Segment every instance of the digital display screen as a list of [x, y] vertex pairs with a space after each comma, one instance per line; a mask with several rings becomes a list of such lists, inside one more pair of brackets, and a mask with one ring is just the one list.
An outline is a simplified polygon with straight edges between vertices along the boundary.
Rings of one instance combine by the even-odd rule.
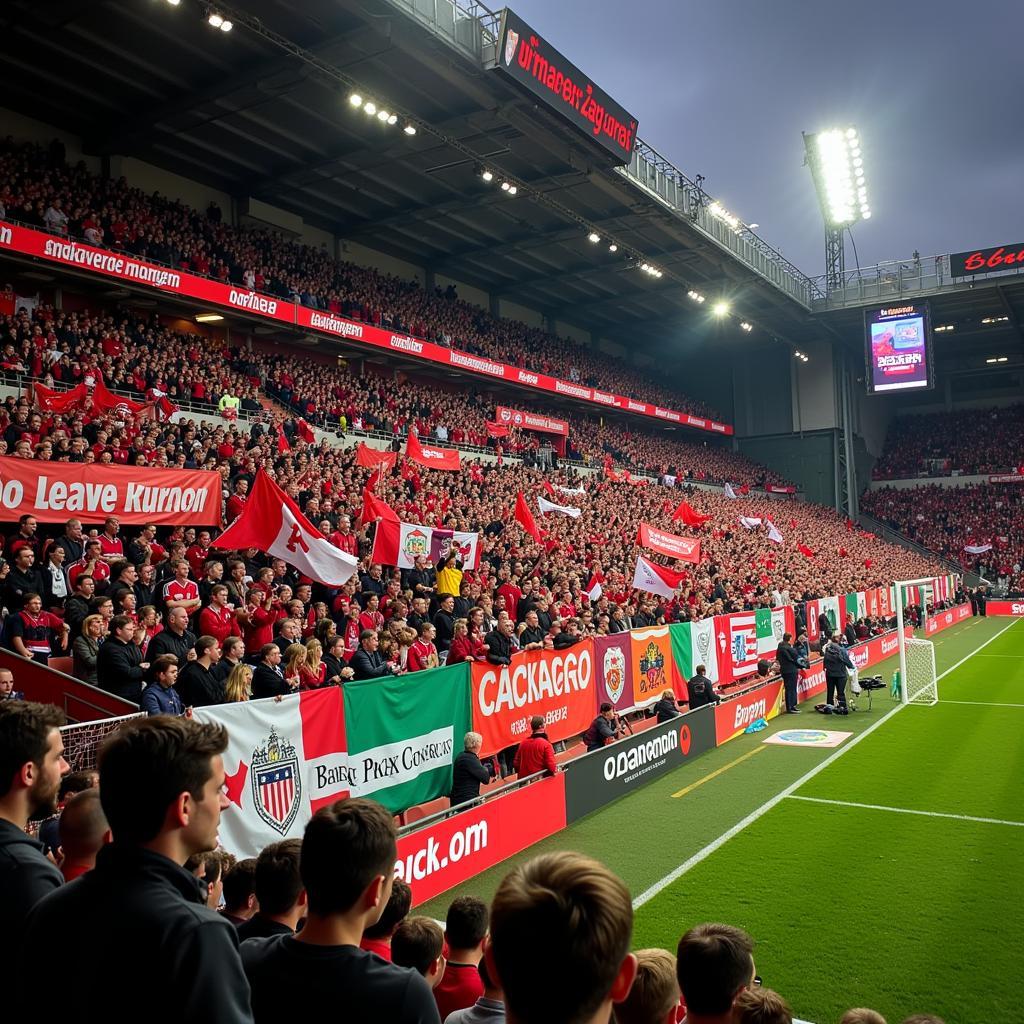
[[885, 307], [865, 312], [867, 382], [868, 392], [881, 393], [914, 389], [928, 389], [934, 387], [931, 332], [928, 303], [917, 303]]

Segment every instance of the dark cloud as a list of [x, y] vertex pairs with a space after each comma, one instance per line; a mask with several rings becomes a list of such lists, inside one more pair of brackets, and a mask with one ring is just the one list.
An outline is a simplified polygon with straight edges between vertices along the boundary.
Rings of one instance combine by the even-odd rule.
[[689, 175], [705, 174], [707, 190], [746, 221], [760, 223], [759, 233], [812, 277], [823, 272], [822, 226], [809, 173], [803, 166], [802, 131], [855, 122], [862, 134], [873, 218], [853, 229], [862, 265], [907, 257], [915, 249], [927, 255], [1024, 238], [1024, 108], [1019, 46], [1024, 34], [1024, 5], [1017, 0], [868, 0], [855, 5], [829, 0], [646, 0], [642, 3], [602, 0], [517, 0], [512, 8], [639, 118], [641, 137]]

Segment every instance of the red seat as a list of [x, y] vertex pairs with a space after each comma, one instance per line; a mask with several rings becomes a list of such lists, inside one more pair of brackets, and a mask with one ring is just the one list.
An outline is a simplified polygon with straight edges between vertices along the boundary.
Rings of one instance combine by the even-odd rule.
[[555, 755], [556, 764], [562, 765], [580, 756], [586, 752], [586, 745], [581, 742]]
[[410, 808], [405, 813], [406, 824], [410, 824], [431, 816], [442, 810], [447, 809], [450, 805], [450, 800], [446, 797], [442, 797]]
[[48, 667], [54, 670], [68, 675], [72, 675], [73, 663], [73, 658], [65, 656], [50, 657], [48, 661]]
[[634, 734], [642, 732], [657, 725], [657, 717], [649, 717], [631, 723], [632, 729]]

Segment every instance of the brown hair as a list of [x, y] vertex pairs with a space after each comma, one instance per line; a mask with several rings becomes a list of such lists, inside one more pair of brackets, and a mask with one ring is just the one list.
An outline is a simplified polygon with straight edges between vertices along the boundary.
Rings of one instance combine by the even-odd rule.
[[753, 941], [744, 931], [729, 925], [712, 923], [699, 925], [686, 932], [680, 940], [677, 952], [677, 976], [687, 1009], [698, 1015], [719, 1016], [728, 1013], [738, 992], [750, 984], [753, 971]]
[[576, 1024], [590, 1019], [607, 997], [629, 949], [633, 918], [630, 895], [623, 882], [599, 862], [577, 853], [561, 852], [540, 856], [514, 869], [504, 878], [491, 904], [491, 955], [509, 1009], [522, 1022], [547, 1021]]
[[733, 1004], [733, 1024], [792, 1024], [793, 1018], [791, 1009], [783, 998], [771, 989], [755, 988], [742, 991]]
[[27, 762], [40, 766], [48, 751], [51, 731], [65, 725], [66, 719], [64, 713], [54, 705], [16, 700], [0, 702], [0, 797], [9, 792], [15, 776]]
[[852, 1008], [846, 1011], [838, 1024], [886, 1024], [885, 1018], [879, 1013], [873, 1009], [860, 1007], [861, 1008]]
[[644, 949], [635, 951], [638, 964], [636, 977], [628, 995], [624, 1001], [615, 1005], [614, 1013], [616, 1024], [662, 1024], [673, 1006], [679, 1004], [680, 992], [676, 974], [676, 957], [663, 949]]
[[412, 916], [404, 919], [394, 933], [391, 943], [392, 963], [400, 967], [411, 967], [425, 977], [442, 953], [444, 938], [440, 926], [430, 918], [423, 916]]

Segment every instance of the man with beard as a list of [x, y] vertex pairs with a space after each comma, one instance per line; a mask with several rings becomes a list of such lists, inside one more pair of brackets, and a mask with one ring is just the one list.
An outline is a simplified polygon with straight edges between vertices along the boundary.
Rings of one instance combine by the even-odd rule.
[[63, 878], [54, 864], [44, 855], [42, 845], [25, 833], [30, 818], [46, 817], [55, 813], [61, 778], [68, 770], [60, 729], [65, 722], [64, 714], [56, 706], [12, 700], [0, 702], [0, 962], [9, 966], [23, 941], [25, 922], [31, 910], [43, 897], [63, 884]]

